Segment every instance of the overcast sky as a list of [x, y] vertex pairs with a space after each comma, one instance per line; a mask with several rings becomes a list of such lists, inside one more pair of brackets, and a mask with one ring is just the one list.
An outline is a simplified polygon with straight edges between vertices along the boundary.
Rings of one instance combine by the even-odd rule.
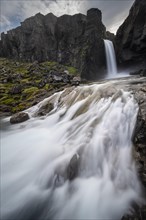
[[81, 13], [86, 14], [86, 11], [90, 8], [94, 7], [98, 8], [102, 11], [103, 21], [107, 29], [108, 30], [112, 32], [116, 33], [117, 28], [120, 26], [127, 16], [129, 12], [129, 10], [132, 5], [134, 1], [135, 0], [0, 0], [0, 21], [1, 23], [0, 28], [0, 32], [5, 32], [10, 29], [14, 28], [20, 25], [20, 22], [29, 17], [34, 15], [39, 12], [43, 13], [41, 14], [46, 14], [50, 12], [54, 13], [57, 17], [63, 14], [73, 14], [81, 12]]

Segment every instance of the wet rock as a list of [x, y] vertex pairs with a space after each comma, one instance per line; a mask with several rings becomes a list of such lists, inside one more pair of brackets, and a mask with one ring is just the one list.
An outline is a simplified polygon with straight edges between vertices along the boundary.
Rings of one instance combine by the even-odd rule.
[[62, 186], [65, 181], [64, 177], [58, 174], [56, 174], [54, 178], [54, 185], [53, 183], [54, 187], [58, 187]]
[[[146, 175], [145, 177], [146, 171], [146, 79], [142, 77], [141, 81], [140, 78], [134, 78], [137, 79], [134, 83], [130, 84], [128, 90], [132, 91], [133, 95], [139, 106], [139, 110], [136, 123], [134, 132], [132, 137], [133, 147], [133, 156], [135, 160], [138, 175], [142, 185], [142, 193], [144, 200], [146, 197]], [[133, 212], [129, 215], [130, 214], [126, 215], [121, 219], [124, 220], [141, 220], [146, 219], [146, 205], [139, 205], [135, 208], [133, 208]]]
[[131, 215], [127, 215], [123, 216], [121, 220], [145, 220], [146, 218], [146, 208], [144, 208], [142, 209], [137, 206], [136, 208], [135, 206], [135, 209], [132, 214], [131, 212]]
[[71, 84], [76, 86], [80, 84], [81, 80], [81, 78], [79, 77], [74, 77], [72, 81], [71, 80]]
[[53, 81], [58, 82], [62, 82], [63, 81], [63, 77], [60, 75], [53, 75], [52, 79], [53, 77]]
[[[140, 179], [143, 186], [143, 195], [145, 199], [146, 197], [146, 95], [145, 84], [142, 84], [140, 89], [137, 88], [138, 86], [135, 87], [135, 90], [137, 90], [134, 95], [139, 105], [139, 112], [137, 118], [137, 120], [134, 133], [133, 135], [134, 151], [134, 156], [136, 163], [138, 174]], [[135, 213], [131, 216], [125, 217], [124, 220], [136, 219], [141, 220], [146, 219], [146, 204], [145, 206], [139, 207], [135, 210]]]
[[38, 88], [42, 88], [46, 85], [47, 81], [48, 80], [41, 80], [38, 85]]
[[146, 69], [142, 69], [132, 72], [130, 72], [130, 75], [140, 75], [141, 77], [146, 76]]
[[43, 116], [47, 115], [50, 111], [52, 111], [54, 107], [52, 103], [48, 102], [50, 103], [47, 103], [41, 106], [37, 113], [36, 112], [35, 116]]
[[71, 159], [69, 164], [67, 168], [67, 177], [70, 181], [77, 177], [78, 171], [78, 164], [79, 162], [77, 154], [75, 154]]
[[20, 123], [25, 121], [29, 119], [29, 117], [28, 113], [22, 112], [21, 112], [14, 114], [10, 119], [10, 123], [13, 124]]

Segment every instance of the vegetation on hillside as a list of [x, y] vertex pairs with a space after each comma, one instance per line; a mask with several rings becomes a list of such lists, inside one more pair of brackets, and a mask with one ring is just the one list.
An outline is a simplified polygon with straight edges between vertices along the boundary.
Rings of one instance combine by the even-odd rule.
[[30, 107], [51, 94], [55, 91], [61, 89], [65, 86], [70, 83], [74, 76], [78, 76], [78, 71], [74, 67], [64, 66], [56, 62], [51, 62], [49, 61], [41, 63], [36, 62], [32, 63], [25, 63], [7, 59], [5, 58], [0, 58], [0, 109], [1, 113], [3, 112], [14, 113], [18, 112]]

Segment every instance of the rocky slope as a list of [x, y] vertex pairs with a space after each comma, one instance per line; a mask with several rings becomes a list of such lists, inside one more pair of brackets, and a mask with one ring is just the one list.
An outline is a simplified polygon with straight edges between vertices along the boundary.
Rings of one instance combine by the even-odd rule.
[[41, 63], [36, 62], [30, 63], [18, 62], [2, 58], [0, 60], [0, 115], [12, 114], [23, 110], [32, 106], [53, 93], [70, 85], [77, 85], [80, 81], [78, 70], [74, 68], [69, 66], [65, 66], [60, 64], [56, 62], [48, 62], [48, 61]]
[[77, 14], [72, 16], [68, 15], [64, 15], [60, 17], [57, 17], [50, 13], [45, 16], [39, 13], [34, 16], [27, 19], [21, 23], [21, 26], [7, 32], [7, 34], [1, 33], [0, 50], [0, 57], [7, 57], [30, 62], [34, 62], [36, 60], [40, 62], [45, 61], [55, 61], [65, 65], [72, 66], [79, 69], [81, 74], [82, 78], [90, 79], [94, 79], [98, 78], [105, 68], [105, 59], [104, 44], [103, 39], [106, 35], [106, 31], [105, 27], [102, 23], [102, 15], [100, 10], [96, 9], [91, 9], [87, 12], [87, 16], [81, 14]]
[[129, 15], [124, 22], [120, 27], [117, 32], [116, 39], [117, 50], [117, 54], [119, 62], [120, 63], [130, 65], [128, 64], [134, 65], [138, 67], [145, 67], [146, 69], [146, 1], [144, 0], [135, 0], [134, 4], [130, 10]]

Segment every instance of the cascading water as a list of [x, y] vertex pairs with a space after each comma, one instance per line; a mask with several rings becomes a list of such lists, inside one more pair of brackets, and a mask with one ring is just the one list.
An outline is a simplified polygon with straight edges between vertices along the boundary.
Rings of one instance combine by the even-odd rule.
[[112, 41], [108, 40], [104, 40], [105, 47], [106, 59], [107, 64], [108, 76], [110, 77], [114, 77], [117, 73], [117, 66], [115, 52], [114, 47]]
[[[103, 85], [93, 85], [67, 89], [50, 97], [28, 111], [31, 116], [36, 115], [39, 108], [49, 102], [54, 103], [54, 109], [48, 116], [40, 118], [32, 118], [23, 124], [10, 126], [1, 131], [1, 174], [2, 178], [1, 187], [1, 214], [3, 220], [8, 219], [22, 220], [39, 219], [44, 220], [55, 219], [120, 219], [126, 212], [130, 211], [132, 202], [140, 203], [141, 199], [140, 195], [141, 191], [134, 164], [132, 157], [132, 147], [131, 138], [138, 110], [138, 106], [131, 94], [118, 89], [112, 84], [107, 83]], [[71, 158], [75, 158], [76, 166], [70, 171], [78, 173], [74, 179], [70, 181], [67, 172]]]

